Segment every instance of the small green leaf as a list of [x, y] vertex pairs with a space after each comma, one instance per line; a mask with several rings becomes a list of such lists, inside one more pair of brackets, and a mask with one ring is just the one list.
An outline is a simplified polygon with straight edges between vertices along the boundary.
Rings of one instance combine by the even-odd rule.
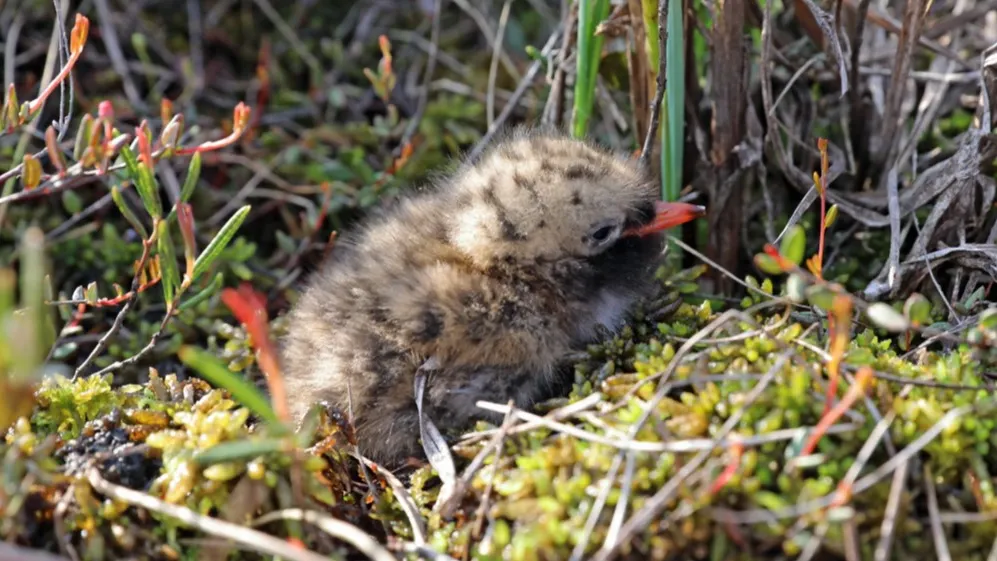
[[236, 401], [249, 409], [269, 423], [279, 426], [279, 419], [265, 395], [253, 385], [237, 374], [228, 370], [218, 358], [205, 351], [195, 347], [183, 346], [178, 353], [180, 360], [186, 365], [194, 369], [206, 380], [214, 386], [227, 390]]
[[835, 204], [830, 207], [827, 211], [825, 215], [825, 229], [830, 228], [837, 218], [839, 213], [839, 207]]
[[834, 291], [822, 285], [812, 285], [806, 289], [806, 295], [807, 299], [812, 305], [825, 311], [829, 311], [833, 305], [835, 295]]
[[182, 302], [178, 307], [180, 311], [194, 308], [202, 302], [209, 298], [219, 290], [223, 284], [223, 273], [218, 272], [207, 287], [198, 293]]
[[115, 184], [111, 189], [112, 198], [119, 210], [135, 231], [144, 239], [148, 239], [149, 235], [139, 219], [127, 204], [122, 195], [121, 188]]
[[997, 307], [991, 307], [981, 313], [978, 325], [982, 330], [991, 331], [997, 330]]
[[894, 332], [901, 332], [910, 328], [910, 324], [906, 317], [889, 305], [881, 302], [877, 302], [872, 304], [867, 308], [866, 313], [867, 317], [875, 324], [879, 327]]
[[242, 460], [247, 461], [258, 456], [283, 451], [286, 447], [285, 439], [269, 438], [263, 439], [227, 441], [217, 444], [195, 455], [193, 460], [201, 466], [207, 466], [224, 462], [237, 461]]
[[796, 224], [787, 232], [781, 243], [779, 252], [783, 257], [791, 262], [795, 265], [799, 265], [802, 261], [804, 257], [806, 245], [806, 235], [805, 231], [801, 225]]
[[194, 265], [194, 274], [191, 280], [194, 283], [200, 275], [210, 267], [213, 262], [224, 249], [234, 236], [251, 209], [251, 205], [246, 205], [241, 208], [230, 218], [197, 259]]
[[176, 263], [176, 258], [172, 241], [169, 230], [169, 223], [166, 221], [159, 221], [157, 227], [157, 245], [160, 258], [160, 265], [162, 272], [162, 285], [166, 304], [168, 308], [172, 308], [173, 302], [181, 283], [181, 281]]
[[276, 230], [275, 233], [276, 242], [279, 249], [286, 254], [293, 255], [297, 250], [298, 243], [288, 234], [280, 230]]
[[158, 192], [158, 184], [152, 171], [144, 162], [138, 162], [138, 175], [135, 179], [136, 188], [150, 216], [159, 219], [162, 215], [162, 208]]
[[196, 152], [191, 159], [185, 179], [180, 194], [180, 202], [188, 202], [195, 189], [201, 173], [201, 152]]
[[931, 302], [925, 297], [918, 293], [914, 293], [905, 301], [904, 310], [904, 315], [912, 322], [918, 325], [926, 325], [931, 323]]
[[99, 297], [98, 294], [98, 287], [96, 282], [92, 282], [87, 285], [85, 295], [85, 299], [90, 306], [95, 305]]
[[22, 171], [21, 179], [25, 190], [35, 189], [40, 184], [42, 177], [42, 167], [40, 161], [31, 154], [25, 154], [23, 158]]
[[763, 508], [773, 511], [783, 510], [792, 506], [790, 503], [779, 494], [767, 491], [757, 491], [751, 495], [751, 497], [755, 503]]
[[755, 254], [754, 261], [757, 268], [764, 273], [771, 275], [780, 275], [784, 273], [783, 269], [779, 265], [775, 259], [769, 255], [764, 253]]
[[63, 207], [67, 213], [75, 215], [83, 210], [83, 202], [79, 195], [74, 190], [66, 190], [62, 192], [61, 199]]
[[979, 301], [984, 297], [985, 293], [985, 287], [981, 286], [974, 291], [974, 292], [970, 294], [962, 304], [962, 306], [965, 310], [969, 310]]
[[5, 124], [8, 127], [13, 127], [17, 126], [19, 121], [17, 111], [18, 111], [19, 103], [14, 84], [10, 84], [7, 91], [7, 95], [4, 102]]

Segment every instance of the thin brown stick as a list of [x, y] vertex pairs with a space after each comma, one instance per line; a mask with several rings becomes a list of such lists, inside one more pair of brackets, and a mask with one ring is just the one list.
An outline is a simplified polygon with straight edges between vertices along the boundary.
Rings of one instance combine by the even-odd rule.
[[369, 558], [375, 561], [396, 561], [395, 557], [372, 537], [353, 525], [341, 520], [316, 512], [299, 509], [286, 509], [268, 513], [254, 521], [254, 526], [275, 520], [289, 520], [302, 521], [314, 525], [329, 535], [344, 542], [348, 543]]
[[402, 150], [411, 140], [417, 131], [428, 105], [428, 99], [439, 53], [439, 41], [442, 12], [444, 0], [435, 0], [428, 57], [423, 78], [423, 86], [420, 91], [417, 109], [407, 124], [400, 143], [394, 152], [394, 157], [400, 156]]
[[562, 0], [562, 20], [564, 28], [564, 33], [561, 46], [557, 54], [557, 61], [547, 102], [544, 108], [542, 122], [555, 128], [559, 129], [563, 126], [566, 72], [566, 60], [573, 41], [576, 35], [573, 31], [576, 12], [571, 9], [571, 0]]
[[[468, 160], [474, 160], [488, 145], [494, 136], [509, 117], [535, 78], [541, 67], [541, 61], [537, 60], [532, 64], [498, 117], [468, 154]], [[541, 51], [544, 57], [549, 56], [559, 36], [563, 31], [563, 23], [551, 34]]]
[[309, 551], [300, 549], [283, 540], [246, 527], [199, 514], [187, 507], [168, 503], [151, 495], [106, 481], [95, 466], [87, 470], [87, 478], [94, 490], [110, 498], [171, 517], [186, 525], [197, 529], [208, 534], [230, 540], [251, 550], [285, 558], [292, 561], [325, 561], [326, 557]]
[[925, 486], [925, 493], [927, 496], [927, 504], [929, 515], [932, 537], [938, 561], [952, 561], [952, 558], [939, 515], [938, 500], [932, 471], [929, 464], [923, 465], [923, 478]]
[[486, 98], [486, 106], [487, 126], [491, 126], [495, 118], [495, 84], [497, 77], [499, 60], [503, 45], [510, 12], [512, 0], [505, 0], [503, 5], [498, 24], [498, 28], [494, 43], [493, 53], [489, 70]]
[[874, 561], [888, 561], [891, 557], [891, 552], [896, 532], [898, 514], [906, 480], [909, 464], [905, 462], [895, 471], [888, 498], [880, 531], [881, 536], [874, 552]]
[[[83, 362], [74, 372], [72, 379], [75, 379], [86, 371], [93, 362], [104, 350], [113, 336], [119, 331], [122, 326], [124, 318], [130, 310], [137, 298], [133, 297], [128, 299], [119, 311], [114, 320], [111, 327], [101, 338], [91, 352]], [[136, 293], [141, 283], [141, 276], [155, 241], [155, 233], [153, 233], [149, 240], [143, 240], [143, 251], [132, 280], [130, 292]]]
[[658, 13], [657, 17], [658, 31], [658, 48], [659, 56], [655, 95], [652, 103], [649, 123], [638, 162], [643, 168], [647, 168], [654, 140], [659, 127], [661, 108], [667, 83], [667, 58], [666, 54], [667, 36], [667, 30], [668, 0], [658, 0]]

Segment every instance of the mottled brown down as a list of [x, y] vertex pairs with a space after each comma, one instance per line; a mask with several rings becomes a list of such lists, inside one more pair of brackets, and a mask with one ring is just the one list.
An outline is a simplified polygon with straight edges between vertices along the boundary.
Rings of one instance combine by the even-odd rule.
[[433, 356], [439, 365], [429, 378], [424, 409], [443, 432], [463, 429], [479, 418], [498, 420], [474, 405], [479, 399], [503, 403], [510, 399], [523, 408], [552, 395], [570, 373], [564, 357], [595, 339], [600, 324], [611, 331], [620, 328], [634, 301], [648, 295], [658, 257], [663, 248], [661, 235], [623, 236], [624, 230], [647, 224], [653, 219], [657, 188], [632, 160], [559, 135], [521, 129], [495, 144], [476, 161], [466, 163], [432, 188], [398, 200], [340, 239], [324, 267], [311, 276], [290, 316], [289, 333], [282, 342], [282, 360], [292, 412], [299, 421], [311, 406], [321, 401], [353, 413], [360, 452], [376, 461], [392, 465], [410, 456], [422, 457], [413, 385], [416, 369]]

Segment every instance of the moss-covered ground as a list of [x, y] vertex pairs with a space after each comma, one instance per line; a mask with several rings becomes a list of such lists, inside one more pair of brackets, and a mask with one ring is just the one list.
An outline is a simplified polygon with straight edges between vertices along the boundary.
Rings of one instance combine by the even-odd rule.
[[[836, 13], [833, 5], [686, 2], [688, 55], [668, 81], [684, 85], [685, 103], [669, 91], [663, 131], [683, 122], [682, 151], [672, 143], [649, 153], [666, 178], [664, 194], [721, 207], [722, 213], [680, 230], [659, 273], [660, 294], [640, 307], [625, 330], [578, 352], [572, 392], [528, 411], [485, 403], [507, 419], [451, 438], [456, 480], [418, 459], [394, 473], [356, 456], [346, 412], [321, 409], [297, 436], [282, 430], [272, 348], [302, 281], [336, 245], [336, 237], [375, 206], [414, 188], [491, 137], [490, 127], [542, 121], [559, 124], [636, 155], [643, 144], [658, 70], [654, 2], [563, 2], [508, 2], [457, 1], [295, 2], [192, 0], [185, 3], [23, 1], [0, 5], [6, 93], [0, 132], [0, 544], [0, 560], [45, 553], [69, 559], [475, 559], [479, 560], [644, 559], [997, 559], [997, 397], [997, 313], [990, 301], [995, 259], [993, 139], [997, 78], [984, 49], [995, 40], [984, 2], [845, 4], [840, 35], [831, 40], [819, 23]], [[730, 82], [733, 44], [743, 44], [748, 78]], [[598, 80], [579, 78], [599, 52]], [[682, 36], [682, 25], [665, 17], [670, 37]]]

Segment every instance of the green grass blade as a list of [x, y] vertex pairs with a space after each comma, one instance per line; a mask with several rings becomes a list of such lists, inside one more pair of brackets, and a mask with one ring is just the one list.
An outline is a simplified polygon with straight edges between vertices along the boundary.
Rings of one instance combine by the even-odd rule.
[[117, 185], [113, 185], [111, 191], [112, 199], [122, 214], [136, 232], [144, 239], [148, 239], [149, 235], [139, 219], [123, 199], [121, 188]]
[[191, 282], [195, 282], [210, 266], [231, 240], [251, 209], [251, 205], [246, 205], [241, 208], [230, 218], [197, 259], [194, 266], [194, 273]]
[[684, 101], [685, 61], [684, 48], [685, 40], [683, 26], [683, 0], [662, 0], [669, 2], [667, 21], [668, 34], [666, 46], [667, 82], [663, 111], [662, 142], [662, 196], [664, 201], [674, 201], [678, 199], [682, 188], [682, 173], [684, 154]]
[[270, 424], [279, 425], [279, 420], [267, 397], [253, 385], [237, 374], [231, 371], [216, 357], [204, 350], [190, 346], [183, 346], [177, 355], [184, 364], [196, 370], [200, 376], [215, 386], [227, 390], [237, 402], [246, 407]]
[[571, 131], [574, 137], [580, 138], [586, 135], [595, 100], [595, 88], [603, 42], [603, 37], [594, 35], [598, 23], [606, 19], [609, 13], [609, 0], [578, 0], [577, 75], [574, 90], [574, 102]]
[[22, 305], [26, 312], [22, 315], [15, 315], [15, 352], [13, 358], [13, 370], [18, 378], [24, 379], [33, 376], [37, 367], [43, 363], [51, 342], [46, 339], [45, 318], [47, 308], [44, 303], [45, 253], [44, 233], [37, 227], [29, 227], [24, 234], [21, 241], [20, 278], [20, 293]]

